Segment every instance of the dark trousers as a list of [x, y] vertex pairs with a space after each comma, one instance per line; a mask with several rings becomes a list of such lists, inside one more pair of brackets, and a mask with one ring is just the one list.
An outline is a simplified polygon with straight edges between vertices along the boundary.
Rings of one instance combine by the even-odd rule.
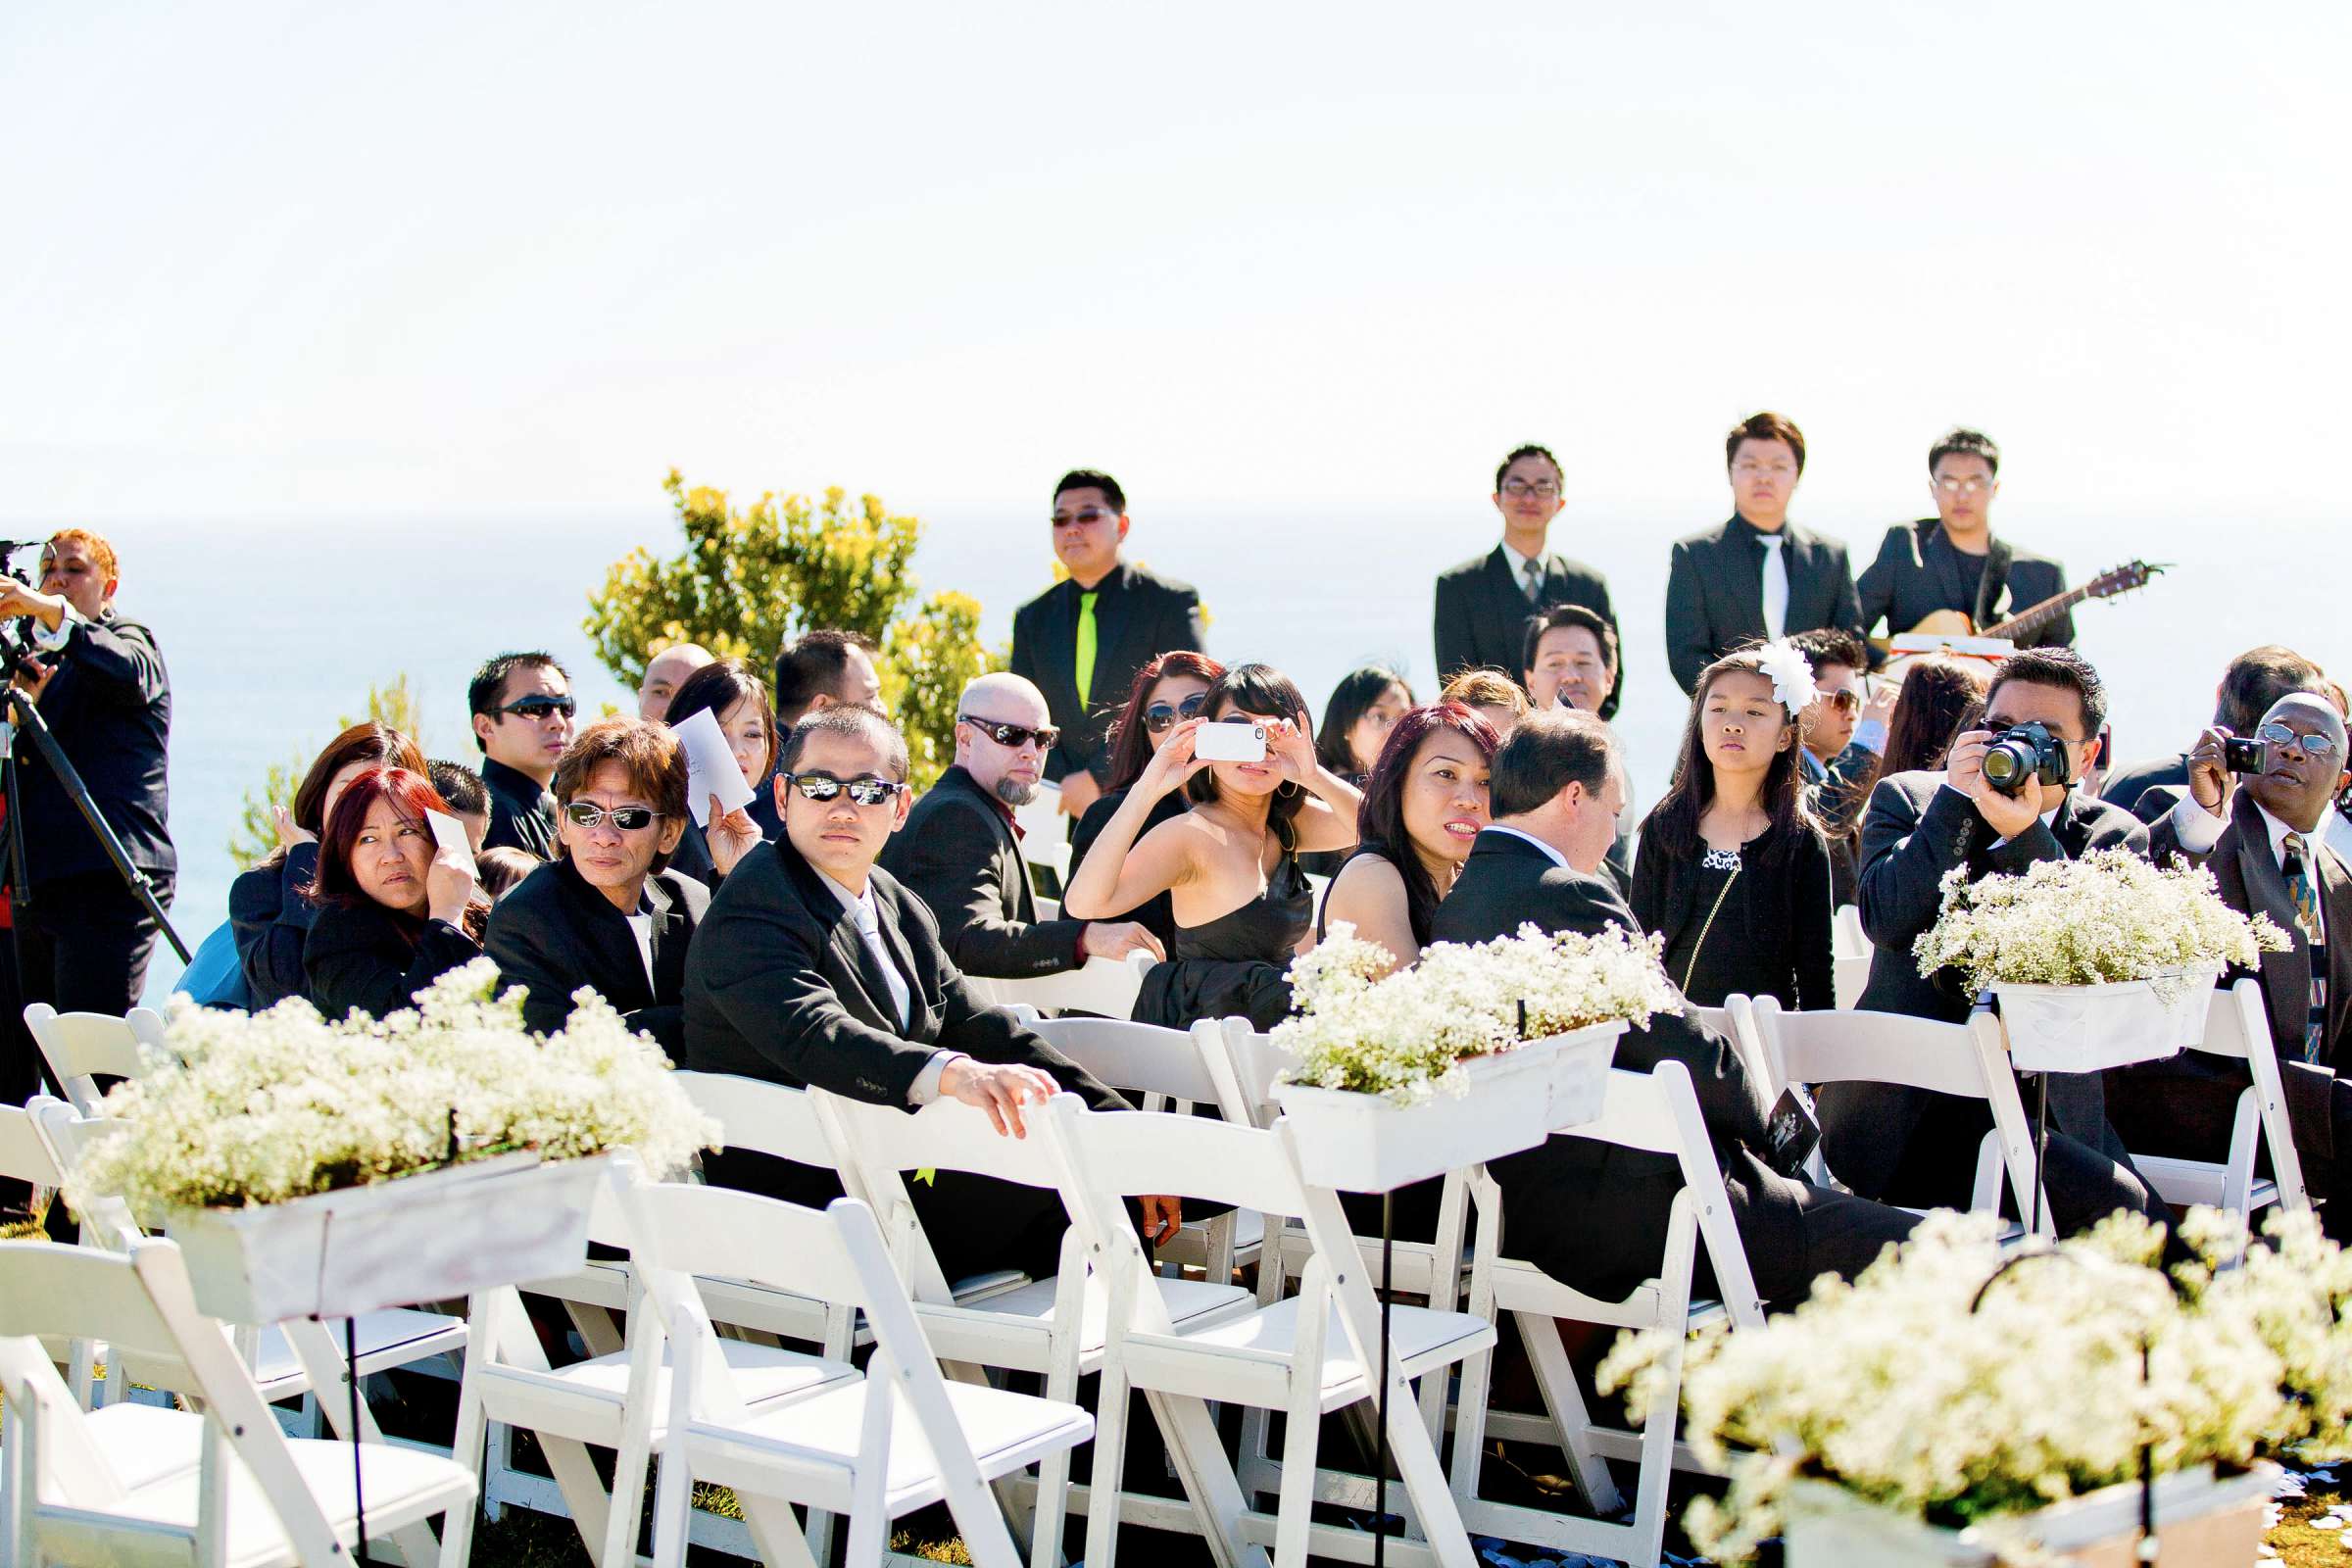
[[[2054, 1075], [2050, 1129], [2043, 1157], [2042, 1178], [2052, 1220], [2061, 1234], [2078, 1234], [2120, 1208], [2130, 1208], [2170, 1227], [2172, 1214], [2130, 1160], [2101, 1104], [2095, 1121], [2085, 1121], [2086, 1105], [2067, 1105], [2070, 1097], [2080, 1099], [2082, 1075]], [[1883, 1199], [1907, 1207], [1969, 1207], [1982, 1143], [1993, 1125], [1989, 1104], [1978, 1100], [1932, 1093]], [[2004, 1190], [2004, 1209], [2014, 1214], [2014, 1196]], [[2029, 1115], [2034, 1114], [2034, 1095], [2030, 1088], [2026, 1096]]]
[[[2251, 1085], [2251, 1074], [2242, 1062], [2188, 1052], [2174, 1058], [2118, 1069], [2107, 1074], [2106, 1095], [2111, 1118], [2127, 1145], [2147, 1154], [2215, 1161], [2227, 1159], [2239, 1096]], [[2339, 1151], [2352, 1152], [2352, 1085], [2322, 1066], [2282, 1059], [2279, 1072], [2294, 1144], [2308, 1194], [2316, 1201], [2326, 1233], [2340, 1242], [2352, 1239], [2352, 1161], [2339, 1157]], [[2266, 1150], [2256, 1162], [2262, 1171], [2271, 1168]]]

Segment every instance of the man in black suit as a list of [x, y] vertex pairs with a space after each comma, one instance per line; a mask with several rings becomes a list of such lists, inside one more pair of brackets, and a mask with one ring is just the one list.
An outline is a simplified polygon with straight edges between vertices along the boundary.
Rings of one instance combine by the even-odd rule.
[[[1489, 785], [1494, 817], [1439, 909], [1432, 932], [1438, 941], [1475, 943], [1513, 933], [1528, 920], [1544, 930], [1598, 934], [1612, 926], [1640, 935], [1635, 917], [1601, 870], [1622, 805], [1610, 730], [1592, 714], [1554, 709], [1523, 719], [1494, 759]], [[1619, 1037], [1613, 1065], [1645, 1072], [1667, 1058], [1682, 1062], [1690, 1072], [1758, 1291], [1769, 1303], [1793, 1304], [1822, 1271], [1851, 1276], [1917, 1224], [1910, 1214], [1780, 1175], [1756, 1152], [1770, 1147], [1763, 1104], [1731, 1047], [1681, 1004]], [[1579, 1291], [1620, 1297], [1659, 1268], [1670, 1205], [1683, 1183], [1673, 1157], [1556, 1135], [1544, 1145], [1491, 1165], [1504, 1198], [1506, 1250]]]
[[469, 682], [468, 703], [476, 742], [485, 759], [481, 773], [490, 795], [491, 819], [484, 848], [515, 847], [546, 860], [556, 853], [556, 807], [547, 787], [560, 758], [572, 738], [576, 708], [564, 669], [546, 652], [504, 653], [484, 662]]
[[1164, 959], [1160, 942], [1141, 924], [1061, 919], [1041, 922], [1018, 842], [1022, 831], [1011, 809], [1033, 799], [1045, 758], [1056, 739], [1044, 697], [1030, 681], [1001, 671], [972, 679], [960, 695], [955, 734], [956, 760], [909, 812], [906, 829], [891, 838], [879, 863], [932, 910], [949, 960], [963, 974], [1021, 979], [1075, 969], [1092, 956], [1118, 957], [1139, 948]]
[[1862, 636], [1862, 617], [1845, 545], [1788, 522], [1788, 510], [1805, 464], [1805, 442], [1800, 430], [1783, 416], [1765, 411], [1735, 425], [1726, 438], [1726, 460], [1737, 511], [1728, 522], [1678, 540], [1672, 550], [1665, 617], [1669, 666], [1682, 689], [1691, 693], [1700, 672], [1722, 655], [1751, 643], [1832, 625]]
[[1055, 486], [1052, 517], [1053, 549], [1070, 575], [1015, 612], [1009, 667], [1044, 692], [1059, 739], [1046, 758], [1045, 778], [1059, 785], [1061, 809], [1075, 819], [1099, 799], [1107, 779], [1110, 754], [1106, 731], [1141, 666], [1162, 652], [1204, 650], [1203, 622], [1197, 590], [1123, 562], [1119, 551], [1131, 524], [1122, 488], [1107, 473], [1083, 468], [1066, 473]]
[[[1980, 630], [2066, 590], [2064, 569], [2056, 560], [2026, 552], [1993, 535], [1989, 523], [1989, 507], [1998, 493], [1998, 448], [1987, 435], [1956, 426], [1936, 442], [1929, 454], [1931, 492], [1938, 515], [1889, 527], [1875, 562], [1860, 575], [1858, 593], [1866, 631], [1885, 621], [1888, 635], [1909, 631], [1939, 610], [1965, 613]], [[2077, 632], [2070, 612], [2015, 640], [2020, 647], [2072, 646]]]
[[[2293, 692], [2324, 692], [2325, 674], [2315, 662], [2280, 645], [2265, 645], [2244, 652], [2231, 661], [2217, 688], [2213, 724], [2233, 736], [2249, 735], [2278, 698]], [[2102, 798], [2151, 824], [2160, 819], [2185, 789], [2188, 778], [2188, 754], [2180, 752], [2142, 761], [2113, 772], [2102, 787]], [[2149, 799], [2149, 792], [2168, 786], [2173, 793]]]
[[[1615, 642], [1616, 623], [1605, 578], [1592, 566], [1546, 551], [1548, 528], [1565, 506], [1563, 470], [1547, 448], [1531, 444], [1514, 449], [1497, 468], [1493, 503], [1502, 519], [1503, 539], [1492, 552], [1449, 568], [1436, 579], [1435, 649], [1440, 686], [1466, 668], [1489, 667], [1519, 676], [1528, 619], [1566, 603], [1583, 606], [1604, 619]], [[1623, 671], [1615, 668], [1597, 710], [1605, 718], [1616, 712]]]
[[[795, 727], [779, 777], [784, 837], [753, 847], [714, 895], [687, 959], [683, 1067], [825, 1089], [857, 1100], [914, 1108], [944, 1095], [987, 1109], [1002, 1131], [1024, 1137], [1023, 1108], [1067, 1088], [1099, 1109], [1126, 1108], [1124, 1101], [1001, 1010], [979, 1004], [945, 953], [931, 912], [874, 861], [908, 813], [906, 741], [886, 716], [864, 706], [835, 705], [810, 712]], [[944, 1171], [911, 1191], [917, 1210], [948, 1279], [1013, 1266], [1040, 1275], [1054, 1272], [1064, 1216], [1055, 1195]], [[833, 1173], [736, 1150], [710, 1156], [706, 1167], [712, 1180], [818, 1206], [840, 1194]], [[1154, 1234], [1173, 1234], [1173, 1200], [1152, 1200], [1145, 1208]]]
[[689, 946], [710, 899], [704, 884], [665, 867], [688, 819], [686, 759], [677, 739], [661, 723], [615, 718], [590, 725], [564, 752], [552, 781], [559, 808], [560, 856], [513, 887], [492, 908], [482, 948], [501, 969], [500, 989], [525, 987], [524, 1021], [536, 1033], [560, 1031], [572, 1016], [574, 992], [589, 986], [620, 1012], [630, 1029], [649, 1033], [674, 1058], [684, 1046], [684, 974]]
[[[2208, 728], [2189, 753], [2190, 789], [2151, 831], [2151, 853], [2162, 864], [2176, 858], [2211, 870], [2224, 902], [2241, 913], [2267, 915], [2292, 942], [2288, 951], [2262, 955], [2258, 972], [2305, 1182], [2331, 1236], [2352, 1240], [2352, 1082], [2338, 1075], [2352, 1066], [2352, 872], [2322, 841], [2329, 800], [2347, 784], [2345, 724], [2328, 698], [2296, 692], [2277, 700], [2254, 732], [2268, 743], [2269, 769], [2240, 781], [2223, 766], [2224, 729]], [[2146, 1152], [2218, 1161], [2227, 1156], [2239, 1097], [2252, 1080], [2244, 1064], [2225, 1058], [2189, 1052], [2107, 1074], [2107, 1094], [2117, 1128], [2130, 1145]]]
[[[2146, 831], [2127, 813], [2070, 788], [2046, 787], [2035, 776], [2016, 796], [1998, 792], [1984, 778], [1983, 757], [2004, 730], [2038, 722], [2063, 744], [2075, 779], [2096, 761], [2107, 700], [2094, 668], [2069, 649], [2023, 650], [1998, 666], [1983, 726], [1957, 737], [1944, 773], [1910, 772], [1881, 780], [1874, 791], [1862, 826], [1858, 904], [1875, 953], [1859, 1008], [1956, 1022], [1965, 1021], [1976, 1002], [1947, 971], [1923, 977], [1912, 948], [1941, 912], [1943, 876], [1964, 867], [1970, 880], [2111, 848], [2146, 853]], [[1904, 1086], [1855, 1082], [1825, 1085], [1819, 1097], [1824, 1154], [1831, 1169], [1855, 1192], [1906, 1206], [1965, 1206], [1972, 1191], [1981, 1141], [1993, 1124], [1985, 1102]], [[2127, 1206], [2166, 1221], [2170, 1216], [2132, 1165], [2107, 1117], [2097, 1076], [2053, 1074], [2048, 1076], [2051, 1125], [2043, 1175], [2053, 1219], [2070, 1233]]]

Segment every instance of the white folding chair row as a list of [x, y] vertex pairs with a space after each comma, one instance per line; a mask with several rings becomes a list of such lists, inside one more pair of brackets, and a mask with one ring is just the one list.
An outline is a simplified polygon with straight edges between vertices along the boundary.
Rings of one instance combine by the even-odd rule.
[[[57, 1195], [65, 1176], [34, 1119], [44, 1106], [65, 1104], [45, 1095], [37, 1095], [23, 1107], [0, 1105], [0, 1177], [23, 1182], [37, 1190], [33, 1209], [38, 1212], [40, 1192], [50, 1193], [52, 1201], [63, 1201]], [[66, 1371], [67, 1383], [83, 1408], [90, 1408], [105, 1396], [106, 1385], [94, 1376], [104, 1349], [84, 1336], [58, 1336], [44, 1341], [54, 1362]]]
[[[449, 1458], [408, 1447], [285, 1439], [220, 1323], [197, 1310], [179, 1249], [168, 1240], [139, 1239], [125, 1255], [37, 1242], [0, 1243], [0, 1388], [16, 1420], [0, 1467], [0, 1540], [11, 1562], [125, 1568], [201, 1563], [229, 1568], [287, 1568], [349, 1561], [356, 1543], [359, 1485], [371, 1539], [414, 1538], [436, 1513], [452, 1523], [471, 1512], [474, 1478]], [[202, 1414], [126, 1402], [85, 1413], [58, 1378], [38, 1338], [62, 1333], [91, 1335], [139, 1359], [159, 1386], [201, 1400]]]
[[1854, 1008], [1866, 987], [1874, 950], [1864, 930], [1858, 906], [1842, 905], [1835, 909], [1833, 929], [1833, 982], [1835, 1005], [1839, 1008]]
[[[2309, 1205], [2261, 983], [2250, 976], [2213, 993], [2202, 1043], [2191, 1050], [2246, 1062], [2252, 1082], [2237, 1099], [2228, 1155], [2219, 1162], [2133, 1153], [2133, 1161], [2167, 1202], [2210, 1204], [2248, 1215], [2275, 1201], [2291, 1210], [2306, 1210]], [[2267, 1148], [2272, 1176], [2257, 1180], [2257, 1155]]]
[[141, 1048], [165, 1050], [165, 1022], [159, 1012], [140, 1006], [125, 1016], [89, 1012], [60, 1013], [47, 1003], [34, 1003], [24, 1007], [24, 1020], [42, 1053], [52, 1081], [80, 1114], [100, 1115], [101, 1091], [94, 1080], [100, 1076], [122, 1078], [137, 1075], [142, 1065]]
[[1120, 958], [1091, 957], [1082, 966], [1051, 975], [1018, 979], [966, 975], [965, 982], [981, 1000], [998, 1006], [1025, 1005], [1045, 1013], [1072, 1009], [1123, 1020], [1131, 1015], [1146, 973], [1156, 961], [1149, 953], [1133, 952]]

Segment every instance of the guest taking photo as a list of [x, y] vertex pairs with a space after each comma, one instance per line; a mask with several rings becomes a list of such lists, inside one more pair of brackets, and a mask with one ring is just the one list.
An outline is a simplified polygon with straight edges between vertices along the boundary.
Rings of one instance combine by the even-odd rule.
[[[1213, 686], [1225, 674], [1225, 666], [1202, 653], [1180, 649], [1154, 657], [1137, 672], [1127, 703], [1108, 729], [1111, 758], [1105, 792], [1084, 813], [1070, 834], [1072, 867], [1083, 863], [1097, 839], [1126, 799], [1150, 760], [1184, 721], [1197, 716]], [[1162, 892], [1116, 915], [1133, 919], [1152, 933], [1164, 954], [1175, 941], [1175, 924], [1170, 894]], [[1178, 790], [1153, 801], [1142, 830], [1145, 834], [1187, 809], [1189, 799]]]

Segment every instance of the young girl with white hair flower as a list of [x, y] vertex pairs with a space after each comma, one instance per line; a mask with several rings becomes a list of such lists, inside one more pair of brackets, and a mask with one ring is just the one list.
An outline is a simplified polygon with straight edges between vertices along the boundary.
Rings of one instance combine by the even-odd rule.
[[1798, 756], [1799, 716], [1815, 694], [1811, 668], [1801, 654], [1783, 640], [1719, 659], [1699, 674], [1673, 785], [1642, 825], [1629, 902], [1644, 929], [1663, 939], [1667, 974], [1698, 1005], [1718, 1005], [1730, 994], [1772, 995], [1787, 1008], [1833, 1007], [1831, 858], [1825, 841], [1803, 804]]

